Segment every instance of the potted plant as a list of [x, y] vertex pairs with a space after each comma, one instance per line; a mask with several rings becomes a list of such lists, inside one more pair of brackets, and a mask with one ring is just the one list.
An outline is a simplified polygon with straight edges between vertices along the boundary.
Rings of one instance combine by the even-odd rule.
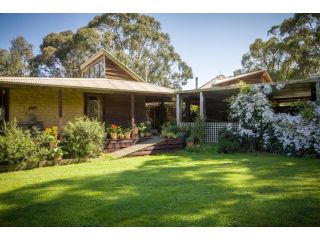
[[190, 137], [186, 138], [186, 143], [188, 147], [192, 147], [194, 144], [194, 137], [192, 136], [188, 136]]
[[58, 132], [57, 128], [53, 127], [54, 128], [46, 128], [45, 131], [46, 140], [49, 144], [49, 148], [52, 149], [57, 147], [58, 143], [57, 136], [58, 138]]
[[128, 127], [123, 129], [124, 133], [125, 140], [126, 139], [130, 139], [131, 137], [131, 128]]
[[145, 131], [147, 132], [145, 133], [147, 137], [150, 137], [152, 135], [151, 126], [151, 122], [147, 121], [145, 125], [146, 125], [146, 130]]
[[138, 127], [137, 125], [139, 131], [140, 137], [145, 137], [145, 135], [147, 127], [145, 123], [143, 122], [142, 121], [139, 125], [138, 123]]
[[122, 128], [120, 127], [118, 127], [117, 137], [120, 139], [124, 139], [125, 135], [124, 137], [124, 132]]
[[60, 147], [56, 147], [52, 149], [50, 153], [51, 160], [52, 159], [53, 159], [57, 161], [58, 161], [62, 160], [63, 152], [61, 148]]
[[116, 124], [112, 124], [110, 130], [111, 139], [115, 140], [116, 139], [117, 139], [118, 130], [118, 126]]

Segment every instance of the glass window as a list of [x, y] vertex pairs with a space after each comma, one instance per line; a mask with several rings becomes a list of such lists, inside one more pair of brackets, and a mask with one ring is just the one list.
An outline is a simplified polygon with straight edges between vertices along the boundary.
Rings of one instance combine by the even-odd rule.
[[100, 78], [104, 78], [105, 76], [105, 68], [104, 61], [102, 60], [98, 63], [99, 65], [99, 76]]
[[90, 66], [89, 72], [89, 76], [90, 78], [94, 78], [95, 76], [95, 69], [93, 65], [91, 68]]
[[89, 76], [89, 69], [88, 68], [84, 70], [83, 75], [84, 78], [88, 78]]
[[94, 65], [94, 72], [95, 70], [94, 76], [95, 78], [99, 78], [100, 77], [99, 64], [98, 63]]
[[96, 119], [100, 121], [102, 120], [102, 109], [101, 98], [98, 96], [88, 96], [87, 109], [87, 115], [89, 118]]

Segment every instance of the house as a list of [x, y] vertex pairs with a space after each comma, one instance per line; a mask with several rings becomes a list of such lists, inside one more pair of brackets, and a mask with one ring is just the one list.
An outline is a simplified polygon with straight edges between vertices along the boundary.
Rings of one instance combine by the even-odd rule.
[[[0, 121], [11, 121], [15, 119], [20, 126], [29, 127], [33, 126], [46, 127], [59, 126], [60, 131], [64, 124], [76, 117], [86, 115], [91, 118], [95, 118], [108, 124], [114, 123], [134, 126], [138, 122], [145, 121], [147, 117], [146, 112], [146, 103], [155, 102], [160, 102], [159, 106], [163, 107], [165, 101], [171, 101], [174, 91], [171, 89], [145, 82], [142, 78], [135, 73], [106, 50], [102, 49], [81, 65], [82, 78], [50, 78], [28, 77], [0, 77]], [[161, 122], [165, 121], [165, 112], [162, 108]], [[149, 116], [156, 118], [159, 116]]]
[[[279, 86], [277, 82], [273, 82], [268, 73], [264, 70], [228, 78], [220, 75], [217, 77], [211, 80], [198, 89], [176, 91], [176, 120], [178, 125], [189, 124], [193, 121], [191, 112], [192, 106], [196, 106], [200, 113], [200, 117], [206, 121], [206, 127], [205, 142], [217, 142], [220, 129], [224, 128], [228, 121], [228, 99], [232, 96], [236, 95], [239, 91], [239, 84], [241, 81], [249, 84], [262, 85], [270, 85], [274, 90]], [[285, 81], [280, 83], [282, 86], [281, 90], [273, 91], [273, 93], [270, 97], [275, 112], [289, 112], [293, 111], [292, 104], [297, 101], [316, 101], [320, 102], [320, 75], [314, 74], [305, 79], [291, 80]]]
[[266, 70], [260, 70], [253, 72], [239, 75], [231, 77], [227, 77], [223, 75], [219, 75], [206, 83], [202, 86], [201, 85], [200, 89], [203, 89], [215, 87], [232, 86], [237, 84], [241, 82], [244, 82], [248, 84], [270, 83], [272, 83], [273, 82], [269, 74]]

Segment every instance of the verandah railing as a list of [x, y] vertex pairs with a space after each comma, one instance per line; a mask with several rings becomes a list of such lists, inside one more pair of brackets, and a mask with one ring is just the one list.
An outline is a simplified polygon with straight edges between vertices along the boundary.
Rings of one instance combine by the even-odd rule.
[[[227, 127], [227, 124], [232, 124], [232, 128], [236, 130], [238, 127], [238, 123], [219, 122], [206, 122], [205, 133], [205, 142], [208, 143], [217, 143], [219, 139], [218, 138], [220, 130], [221, 130]], [[193, 124], [192, 122], [180, 122], [181, 126], [189, 126]]]

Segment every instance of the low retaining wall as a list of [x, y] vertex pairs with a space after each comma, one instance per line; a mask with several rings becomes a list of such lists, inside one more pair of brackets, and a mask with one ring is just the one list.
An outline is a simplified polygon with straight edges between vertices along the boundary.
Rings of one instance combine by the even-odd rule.
[[39, 162], [23, 164], [6, 164], [0, 165], [0, 173], [5, 172], [17, 171], [22, 170], [26, 170], [36, 168], [46, 167], [50, 166], [61, 165], [67, 165], [72, 164], [86, 162], [91, 160], [82, 158], [80, 159], [72, 159], [52, 160], [44, 160]]
[[179, 150], [184, 149], [186, 145], [185, 139], [183, 138], [175, 138], [170, 139], [167, 139], [164, 141], [149, 147], [147, 147], [143, 149], [133, 153], [128, 156], [139, 156], [157, 154], [162, 153], [173, 152]]
[[105, 147], [104, 149], [108, 152], [112, 152], [128, 147], [140, 142], [142, 142], [151, 139], [151, 137], [142, 137], [144, 138], [139, 138], [121, 139], [117, 139], [113, 140], [111, 139], [107, 139], [105, 142]]

